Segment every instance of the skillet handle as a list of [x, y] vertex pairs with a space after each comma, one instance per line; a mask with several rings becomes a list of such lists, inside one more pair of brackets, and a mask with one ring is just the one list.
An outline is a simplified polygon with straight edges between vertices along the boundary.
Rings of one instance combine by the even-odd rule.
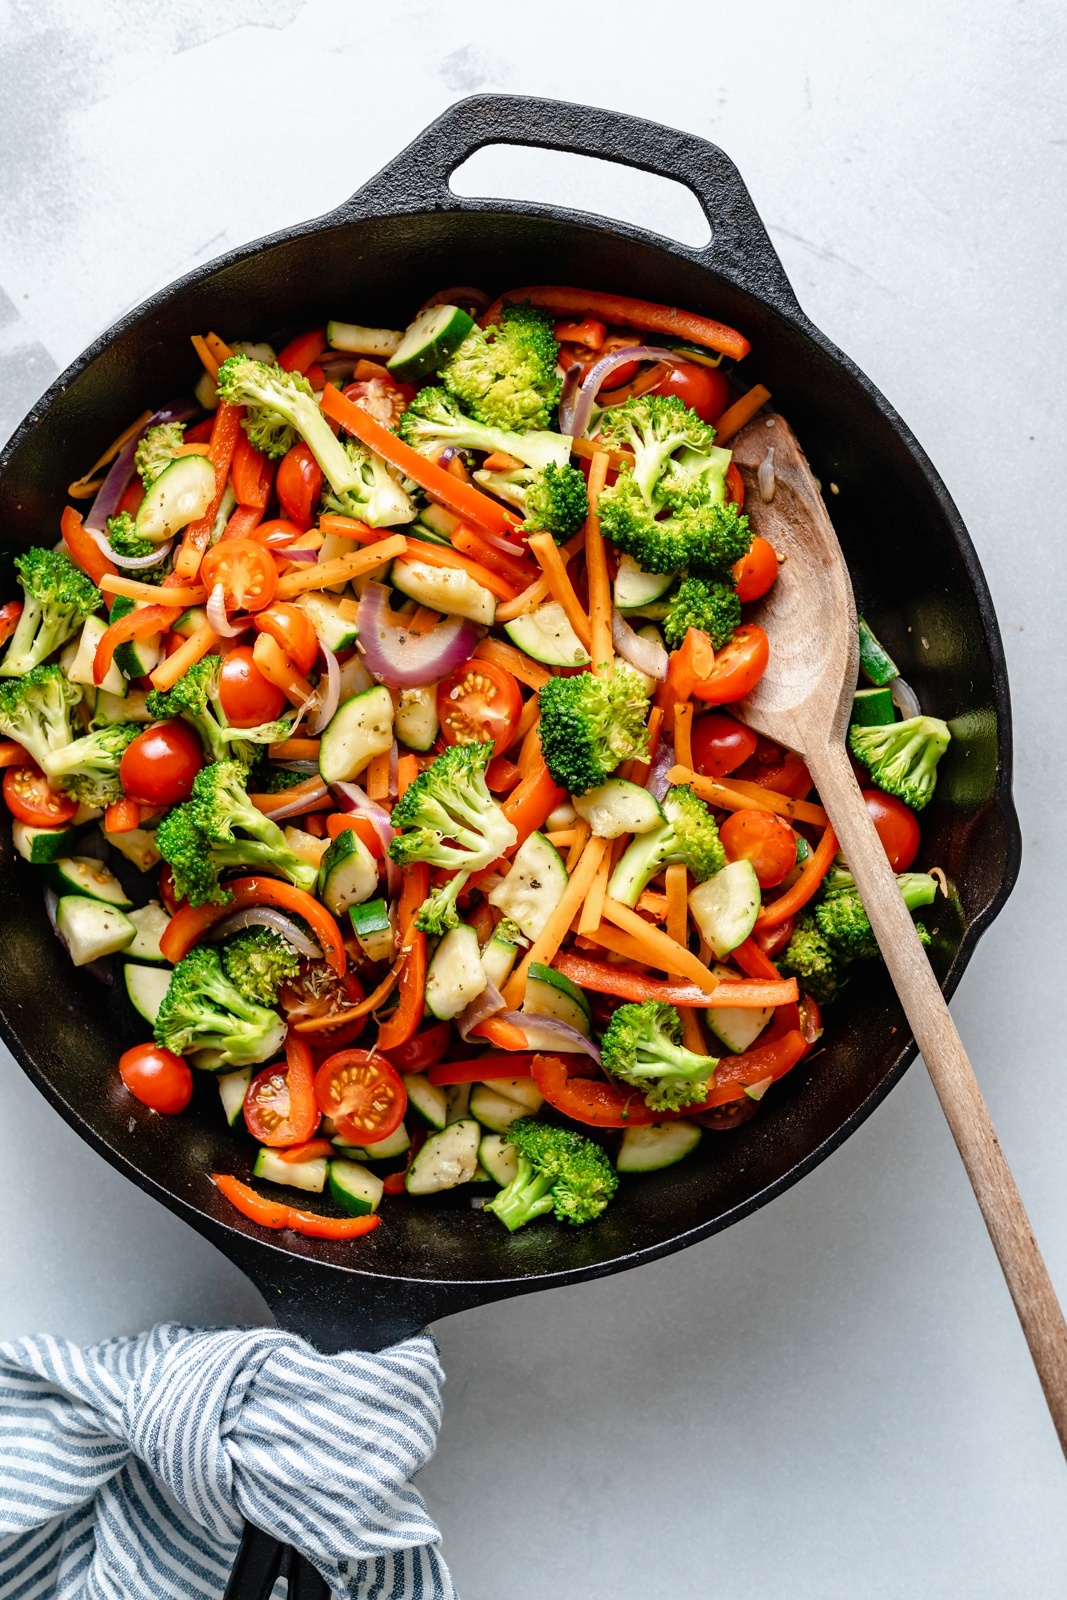
[[681, 182], [696, 196], [712, 231], [711, 242], [704, 248], [673, 247], [766, 300], [786, 314], [797, 316], [800, 306], [737, 168], [721, 149], [700, 137], [626, 114], [579, 104], [533, 97], [487, 94], [469, 97], [452, 105], [361, 189], [339, 213], [346, 217], [438, 210], [484, 209], [484, 201], [460, 198], [448, 187], [452, 172], [480, 148], [499, 143], [558, 150], [609, 160]]

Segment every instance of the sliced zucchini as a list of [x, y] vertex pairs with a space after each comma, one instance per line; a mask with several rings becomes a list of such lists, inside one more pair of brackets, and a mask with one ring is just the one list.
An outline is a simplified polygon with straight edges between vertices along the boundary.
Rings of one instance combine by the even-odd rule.
[[[162, 656], [162, 634], [157, 632], [141, 639], [124, 641], [115, 650], [113, 663], [125, 680], [146, 676], [156, 668]], [[116, 596], [112, 603], [109, 612], [109, 623], [113, 623], [137, 609], [143, 608], [144, 602], [135, 602], [124, 596]]]
[[[747, 1050], [773, 1017], [773, 1008], [752, 1009], [724, 1006], [710, 1006], [703, 1012], [710, 1029], [726, 1048], [735, 1054], [740, 1054]], [[724, 968], [716, 965], [711, 968], [712, 975], [724, 980], [733, 979], [737, 975]]]
[[126, 952], [130, 960], [158, 964], [165, 963], [166, 959], [160, 949], [160, 941], [170, 922], [170, 917], [159, 902], [153, 900], [143, 907], [130, 910], [128, 915], [136, 930], [136, 936]]
[[593, 834], [599, 838], [614, 839], [626, 834], [641, 834], [649, 832], [665, 820], [660, 806], [647, 790], [626, 780], [611, 778], [601, 786], [574, 797], [572, 802], [577, 813], [589, 823]]
[[348, 1159], [334, 1159], [329, 1163], [328, 1176], [329, 1193], [332, 1199], [345, 1210], [354, 1215], [370, 1214], [377, 1210], [383, 1193], [383, 1181], [361, 1164]]
[[51, 887], [61, 896], [69, 894], [87, 896], [120, 908], [128, 908], [132, 903], [118, 880], [101, 862], [89, 857], [60, 857], [49, 865], [46, 876]]
[[[72, 682], [90, 687], [94, 686], [93, 663], [98, 645], [108, 625], [99, 617], [89, 616], [84, 623], [73, 658], [65, 670], [67, 678]], [[113, 659], [107, 673], [99, 686], [101, 690], [116, 696], [124, 696], [126, 692], [126, 682], [117, 659]]]
[[281, 1185], [313, 1193], [322, 1193], [327, 1179], [328, 1163], [326, 1157], [319, 1157], [301, 1162], [285, 1162], [276, 1151], [266, 1147], [260, 1147], [253, 1168], [253, 1176]]
[[183, 612], [172, 626], [171, 631], [176, 633], [185, 638], [190, 637], [209, 623], [205, 607], [198, 606], [190, 608]]
[[523, 1107], [528, 1114], [534, 1114], [540, 1110], [545, 1101], [532, 1077], [496, 1078], [483, 1084], [496, 1094]]
[[156, 720], [147, 709], [146, 703], [147, 691], [127, 687], [124, 698], [100, 688], [96, 693], [91, 724], [95, 727], [103, 727], [125, 722], [152, 722]]
[[374, 687], [374, 682], [361, 656], [354, 651], [340, 667], [340, 704]]
[[74, 837], [76, 831], [73, 827], [41, 828], [34, 827], [16, 819], [12, 824], [12, 840], [16, 850], [26, 860], [34, 864], [45, 864], [53, 862], [68, 848]]
[[[154, 1024], [171, 979], [171, 971], [157, 966], [138, 965], [127, 961], [124, 967], [124, 977], [128, 997], [135, 1008], [150, 1024]], [[127, 946], [127, 953], [131, 950], [132, 946]]]
[[694, 888], [689, 895], [689, 905], [699, 930], [716, 957], [722, 959], [745, 940], [752, 932], [761, 904], [759, 883], [751, 863], [744, 858], [728, 864], [711, 878]]
[[619, 559], [613, 594], [615, 606], [622, 612], [641, 609], [649, 603], [661, 599], [667, 592], [674, 581], [675, 574], [656, 574], [644, 572], [630, 555], [623, 554]]
[[477, 934], [471, 926], [461, 924], [443, 935], [428, 966], [425, 990], [425, 1005], [432, 1015], [442, 1020], [448, 1020], [456, 1016], [485, 989], [488, 981], [481, 962]]
[[452, 535], [456, 528], [461, 525], [462, 519], [445, 508], [431, 502], [419, 510], [419, 519], [435, 536], [447, 544], [452, 544]]
[[528, 1107], [497, 1092], [496, 1085], [477, 1084], [470, 1095], [470, 1112], [482, 1126], [501, 1134], [505, 1133], [512, 1123], [521, 1117], [531, 1114]]
[[370, 1160], [377, 1161], [394, 1159], [406, 1153], [410, 1146], [410, 1138], [405, 1126], [402, 1122], [394, 1132], [383, 1139], [362, 1147], [346, 1146], [343, 1140], [334, 1139], [335, 1145], [351, 1158], [359, 1161]]
[[425, 507], [420, 512], [419, 519], [408, 526], [407, 531], [409, 535], [429, 543], [445, 546], [451, 546], [451, 540], [438, 532], [425, 521]]
[[420, 312], [406, 330], [400, 344], [387, 362], [388, 371], [401, 382], [413, 383], [438, 370], [462, 344], [475, 324], [468, 313], [455, 306], [437, 305]]
[[435, 1129], [443, 1129], [447, 1122], [447, 1096], [444, 1088], [430, 1083], [424, 1074], [402, 1075], [409, 1106], [426, 1124]]
[[702, 1137], [702, 1130], [699, 1125], [686, 1119], [676, 1121], [627, 1128], [623, 1135], [616, 1162], [619, 1173], [644, 1173], [663, 1169], [679, 1162], [695, 1150]]
[[224, 1112], [228, 1125], [233, 1127], [242, 1123], [245, 1097], [253, 1075], [253, 1068], [249, 1066], [237, 1070], [219, 1074], [216, 1079]]
[[104, 838], [140, 871], [147, 871], [161, 860], [154, 831], [138, 828], [119, 833], [108, 833], [101, 823]]
[[880, 643], [864, 617], [858, 618], [859, 648], [859, 669], [872, 685], [879, 687], [888, 686], [899, 674], [899, 669], [889, 654]]
[[470, 1118], [453, 1123], [428, 1138], [408, 1169], [406, 1187], [408, 1193], [418, 1195], [440, 1192], [471, 1181], [477, 1168], [481, 1130], [478, 1123]]
[[333, 601], [318, 593], [305, 593], [293, 602], [305, 612], [314, 627], [321, 646], [335, 654], [354, 648], [358, 638], [358, 631], [353, 617], [345, 615], [345, 610], [352, 608], [353, 603]]
[[57, 926], [67, 946], [74, 966], [82, 966], [124, 949], [132, 942], [136, 931], [133, 924], [120, 909], [98, 899], [76, 894], [68, 894], [59, 899], [56, 912]]
[[431, 684], [396, 690], [396, 707], [394, 725], [396, 737], [410, 749], [420, 752], [430, 751], [437, 737], [439, 726], [436, 685]]
[[377, 862], [353, 828], [345, 828], [332, 842], [322, 858], [318, 881], [318, 895], [335, 917], [340, 917], [351, 906], [366, 900], [376, 893], [378, 886]]
[[392, 586], [420, 604], [446, 614], [463, 617], [488, 627], [495, 621], [496, 597], [462, 569], [432, 566], [413, 558], [406, 557], [393, 562], [390, 578]]
[[353, 696], [342, 703], [322, 734], [319, 755], [320, 776], [327, 783], [349, 781], [361, 773], [373, 758], [388, 751], [393, 742], [393, 705], [389, 690], [378, 685]]
[[533, 832], [516, 852], [506, 878], [489, 892], [488, 901], [516, 924], [524, 935], [532, 941], [538, 937], [565, 890], [569, 875], [559, 852], [540, 832]]
[[519, 953], [517, 945], [494, 934], [481, 951], [481, 962], [488, 981], [500, 989], [510, 974]]
[[501, 1187], [505, 1187], [517, 1176], [518, 1160], [514, 1147], [507, 1142], [505, 1136], [499, 1133], [490, 1132], [483, 1135], [478, 1148], [478, 1158], [480, 1166], [486, 1171], [491, 1179]]
[[572, 667], [590, 663], [590, 655], [574, 631], [562, 606], [553, 600], [504, 625], [504, 630], [513, 643], [533, 659], [548, 665]]
[[379, 897], [350, 907], [349, 914], [354, 934], [364, 954], [370, 961], [387, 961], [392, 958], [395, 948], [395, 929], [388, 904], [383, 898]]
[[851, 720], [852, 725], [869, 726], [891, 725], [896, 719], [896, 709], [890, 688], [886, 686], [865, 688], [858, 691], [854, 698]]
[[[326, 534], [318, 551], [318, 560], [325, 562], [350, 553], [352, 549], [352, 541], [335, 534]], [[322, 593], [342, 594], [347, 585], [347, 580], [343, 579], [339, 582], [326, 586], [325, 591], [316, 591]]]
[[472, 1086], [468, 1083], [446, 1086], [446, 1125], [465, 1119], [469, 1114], [469, 1100]]
[[192, 454], [178, 457], [170, 463], [148, 489], [136, 515], [135, 530], [137, 535], [158, 544], [170, 538], [190, 523], [204, 516], [215, 497], [215, 468], [207, 456]]
[[590, 1006], [582, 990], [569, 979], [551, 967], [538, 963], [531, 963], [527, 975], [523, 1012], [555, 1018], [568, 1024], [587, 1037], [591, 1036], [592, 1016]]
[[365, 327], [338, 321], [328, 321], [326, 328], [327, 341], [334, 350], [381, 359], [392, 357], [399, 348], [405, 336], [403, 331]]

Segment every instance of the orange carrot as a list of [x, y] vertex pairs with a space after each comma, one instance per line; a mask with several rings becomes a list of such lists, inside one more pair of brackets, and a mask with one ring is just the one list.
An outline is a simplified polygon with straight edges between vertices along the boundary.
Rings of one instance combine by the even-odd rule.
[[558, 549], [551, 535], [546, 532], [530, 536], [529, 545], [543, 571], [552, 596], [562, 607], [576, 635], [587, 650], [591, 648], [591, 630], [589, 620], [578, 599]]
[[568, 931], [572, 920], [588, 893], [606, 850], [608, 841], [590, 837], [587, 842], [581, 857], [537, 938], [503, 989], [503, 995], [510, 1009], [517, 1009], [525, 994], [527, 974], [532, 963], [550, 964]]
[[533, 661], [515, 647], [503, 641], [488, 636], [475, 648], [474, 655], [506, 670], [528, 687], [536, 691], [553, 676], [548, 670]]
[[682, 945], [686, 944], [688, 932], [688, 883], [687, 870], [684, 864], [670, 864], [665, 870], [665, 885], [667, 906], [666, 911], [666, 931], [669, 937]]
[[210, 652], [218, 642], [218, 636], [210, 626], [206, 624], [185, 640], [178, 650], [161, 662], [151, 675], [152, 686], [160, 691], [170, 689], [195, 663]]
[[652, 927], [635, 911], [608, 897], [604, 904], [604, 917], [629, 934], [644, 949], [646, 961], [668, 973], [687, 977], [708, 993], [714, 993], [718, 983], [701, 961], [685, 947], [657, 928]]
[[466, 524], [460, 524], [452, 534], [452, 543], [455, 548], [491, 571], [496, 571], [520, 592], [537, 580], [537, 571], [527, 562], [499, 550]]
[[276, 594], [276, 599], [288, 599], [305, 592], [321, 589], [336, 583], [345, 582], [374, 570], [405, 552], [408, 542], [402, 535], [393, 535], [383, 539], [378, 538], [366, 548], [333, 559], [292, 570], [279, 579]]
[[654, 705], [650, 712], [647, 725], [649, 757], [647, 762], [630, 762], [629, 781], [643, 788], [647, 782], [656, 753], [664, 714], [660, 705]]
[[208, 597], [208, 590], [202, 585], [190, 586], [168, 585], [165, 591], [159, 585], [152, 585], [116, 573], [103, 575], [99, 585], [103, 593], [120, 595], [152, 604], [157, 604], [163, 591], [174, 605], [184, 608], [204, 605]]
[[105, 809], [104, 828], [107, 833], [116, 834], [133, 831], [139, 827], [141, 818], [141, 807], [137, 801], [124, 797], [123, 799], [109, 804]]
[[409, 752], [399, 756], [397, 776], [398, 798], [402, 798], [406, 791], [418, 776], [419, 770], [417, 757]]
[[207, 373], [214, 380], [217, 376], [219, 362], [212, 353], [206, 341], [202, 336], [194, 334], [191, 338], [191, 342]]
[[490, 1017], [474, 1027], [471, 1032], [499, 1049], [512, 1052], [525, 1052], [529, 1049], [525, 1033], [517, 1026], [499, 1017]]
[[722, 414], [716, 429], [716, 444], [723, 445], [740, 431], [770, 398], [770, 392], [761, 384], [756, 384]]
[[268, 752], [270, 759], [298, 761], [318, 761], [320, 742], [318, 738], [299, 737], [280, 742], [269, 746]]
[[792, 916], [814, 896], [831, 867], [837, 848], [837, 839], [832, 827], [827, 825], [816, 849], [806, 861], [796, 882], [779, 897], [763, 908], [757, 918], [755, 926], [757, 930], [780, 925]]
[[674, 744], [678, 764], [692, 770], [693, 762], [691, 743], [691, 733], [693, 714], [693, 707], [690, 701], [674, 703]]
[[369, 763], [366, 772], [366, 792], [369, 799], [379, 801], [387, 799], [389, 791], [390, 752], [386, 751], [374, 756]]
[[611, 854], [605, 851], [581, 909], [576, 932], [589, 935], [598, 927], [602, 919], [602, 912], [611, 870]]
[[116, 569], [113, 563], [102, 551], [89, 531], [85, 529], [81, 515], [69, 506], [64, 508], [60, 522], [62, 537], [75, 563], [98, 587], [105, 577], [115, 574]]
[[408, 537], [402, 560], [415, 560], [427, 565], [465, 571], [478, 583], [498, 598], [506, 600], [514, 598], [518, 586], [513, 582], [453, 549]]
[[606, 481], [608, 458], [602, 451], [593, 457], [588, 480], [589, 511], [585, 526], [586, 536], [586, 553], [592, 664], [594, 671], [601, 675], [610, 674], [615, 659], [612, 638], [612, 597], [604, 542], [600, 529], [597, 503]]
[[828, 819], [824, 808], [812, 802], [794, 799], [760, 785], [736, 780], [726, 783], [697, 774], [687, 765], [679, 763], [667, 773], [669, 783], [690, 785], [699, 796], [721, 809], [734, 810], [752, 809], [773, 812], [786, 818], [815, 826], [826, 827]]
[[189, 524], [183, 532], [181, 545], [174, 562], [174, 570], [181, 578], [193, 578], [207, 547], [226, 485], [244, 414], [243, 407], [221, 402], [215, 414], [208, 455], [215, 469], [215, 494], [203, 517]]
[[258, 633], [253, 650], [253, 657], [256, 667], [271, 683], [280, 688], [293, 705], [303, 705], [313, 692], [311, 684], [293, 666], [287, 655], [273, 638], [265, 633]]

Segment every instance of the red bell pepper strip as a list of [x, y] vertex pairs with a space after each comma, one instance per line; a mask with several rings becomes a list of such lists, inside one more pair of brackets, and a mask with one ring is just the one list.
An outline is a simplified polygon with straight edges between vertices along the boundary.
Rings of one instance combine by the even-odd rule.
[[14, 632], [21, 617], [24, 608], [22, 602], [12, 600], [0, 607], [0, 645], [5, 644]]
[[241, 431], [241, 422], [245, 412], [243, 407], [221, 401], [215, 414], [208, 454], [215, 471], [215, 493], [203, 517], [189, 524], [184, 530], [181, 545], [174, 560], [174, 572], [184, 578], [191, 578], [198, 570], [201, 558], [207, 549], [215, 519], [224, 493], [235, 451]]
[[75, 563], [97, 586], [104, 575], [116, 573], [117, 567], [102, 551], [89, 531], [85, 529], [81, 515], [68, 505], [61, 515], [61, 535]]
[[252, 538], [262, 521], [263, 513], [262, 508], [238, 505], [229, 518], [219, 540], [244, 539]]
[[116, 648], [128, 640], [146, 637], [169, 629], [182, 613], [182, 608], [166, 606], [162, 604], [151, 604], [129, 612], [108, 626], [99, 641], [93, 660], [93, 677], [96, 684], [101, 684], [110, 669]]
[[360, 1237], [370, 1232], [381, 1223], [377, 1213], [356, 1217], [337, 1218], [307, 1212], [283, 1203], [266, 1200], [246, 1184], [231, 1175], [212, 1174], [212, 1181], [242, 1215], [261, 1226], [275, 1230], [289, 1229], [304, 1236], [337, 1240]]
[[490, 1017], [472, 1028], [471, 1033], [494, 1045], [499, 1049], [511, 1052], [525, 1052], [528, 1045], [527, 1037], [521, 1028], [498, 1017]]
[[19, 744], [13, 741], [0, 741], [0, 769], [16, 766], [33, 765], [32, 760], [27, 751]]
[[610, 326], [643, 329], [669, 335], [721, 352], [735, 360], [743, 358], [750, 349], [750, 342], [736, 330], [715, 320], [673, 307], [620, 295], [567, 286], [538, 285], [511, 290], [490, 305], [480, 320], [483, 327], [499, 320], [504, 304], [508, 302], [528, 302], [558, 317], [582, 317], [590, 313]]
[[238, 435], [233, 453], [231, 469], [233, 485], [239, 507], [264, 510], [269, 502], [276, 466], [264, 454], [253, 447], [242, 428]]
[[301, 917], [308, 922], [332, 970], [340, 977], [346, 972], [346, 956], [340, 930], [336, 921], [324, 907], [308, 893], [279, 879], [252, 876], [230, 881], [226, 885], [233, 897], [226, 905], [182, 906], [171, 921], [160, 942], [160, 949], [166, 960], [176, 965], [212, 926], [238, 910], [257, 905], [273, 905]]
[[652, 978], [635, 968], [615, 965], [581, 956], [572, 950], [557, 953], [552, 964], [556, 970], [583, 988], [599, 993], [612, 994], [628, 1002], [640, 1003], [650, 999], [685, 1007], [729, 1006], [762, 1009], [795, 1002], [799, 994], [795, 978], [783, 979], [768, 961], [773, 979], [755, 982], [723, 980], [712, 995], [692, 984]]
[[769, 956], [764, 952], [754, 938], [750, 937], [732, 951], [730, 956], [751, 978], [777, 982], [780, 976]]
[[625, 1090], [602, 1079], [571, 1077], [568, 1063], [557, 1057], [536, 1055], [532, 1063], [532, 1076], [546, 1102], [571, 1119], [587, 1125], [608, 1128], [622, 1128], [646, 1125], [666, 1119], [664, 1113], [651, 1112], [639, 1092], [632, 1089]]
[[416, 863], [405, 872], [398, 907], [398, 931], [401, 945], [408, 947], [408, 955], [398, 981], [398, 1003], [393, 1013], [381, 1026], [376, 1048], [385, 1052], [403, 1045], [413, 1036], [423, 1016], [426, 967], [426, 937], [414, 924], [415, 915], [429, 895], [429, 866], [425, 863]]
[[320, 1158], [331, 1158], [338, 1153], [329, 1139], [313, 1138], [302, 1144], [276, 1149], [275, 1154], [280, 1161], [289, 1164], [297, 1164]]
[[495, 1080], [499, 1078], [514, 1078], [532, 1076], [533, 1053], [514, 1053], [503, 1056], [487, 1056], [480, 1060], [474, 1059], [450, 1062], [441, 1062], [429, 1068], [427, 1075], [430, 1084], [444, 1086]]
[[797, 1030], [790, 1030], [778, 1038], [762, 1043], [741, 1055], [722, 1058], [716, 1071], [711, 1091], [704, 1103], [686, 1109], [694, 1113], [705, 1111], [726, 1103], [738, 1097], [738, 1091], [769, 1079], [779, 1080], [809, 1051], [810, 1046], [803, 1033]]
[[445, 1020], [422, 1029], [403, 1044], [389, 1049], [388, 1060], [400, 1074], [423, 1072], [439, 1063], [448, 1048], [451, 1037], [451, 1024]]
[[512, 791], [502, 805], [503, 812], [517, 830], [517, 848], [535, 831], [541, 827], [553, 810], [567, 798], [565, 791], [557, 786], [542, 759], [536, 769]]
[[290, 1029], [285, 1041], [285, 1051], [287, 1063], [286, 1084], [289, 1100], [288, 1115], [273, 1131], [258, 1127], [254, 1134], [264, 1146], [278, 1148], [307, 1146], [318, 1127], [321, 1117], [314, 1090], [315, 1070], [311, 1049], [305, 1041]]
[[285, 346], [277, 357], [277, 363], [283, 370], [306, 374], [308, 368], [317, 362], [327, 347], [326, 327], [319, 327], [298, 335]]
[[837, 839], [832, 827], [827, 826], [816, 849], [806, 861], [796, 882], [784, 893], [764, 907], [757, 918], [756, 928], [761, 929], [777, 925], [792, 916], [814, 896], [830, 868], [837, 850]]

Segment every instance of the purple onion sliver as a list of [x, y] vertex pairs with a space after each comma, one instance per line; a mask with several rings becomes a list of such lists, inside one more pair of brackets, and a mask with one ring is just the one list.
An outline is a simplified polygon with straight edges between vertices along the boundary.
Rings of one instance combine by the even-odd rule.
[[661, 737], [645, 787], [657, 802], [661, 802], [671, 786], [666, 775], [675, 764], [675, 755], [673, 743]]
[[583, 437], [588, 424], [596, 398], [607, 377], [615, 370], [634, 361], [666, 361], [682, 365], [685, 359], [666, 349], [646, 346], [634, 346], [610, 352], [598, 360], [588, 371], [582, 383], [577, 400], [571, 425], [566, 431], [573, 437]]
[[294, 920], [278, 909], [269, 907], [248, 907], [237, 911], [209, 930], [205, 937], [205, 942], [216, 943], [236, 932], [250, 926], [261, 926], [271, 929], [288, 943], [300, 954], [310, 959], [321, 959], [323, 953], [319, 945], [310, 939]]
[[579, 394], [582, 369], [581, 364], [575, 361], [565, 370], [561, 391], [559, 406], [559, 426], [560, 432], [570, 437], [574, 436], [573, 420]]
[[388, 592], [379, 584], [370, 582], [365, 585], [359, 602], [356, 621], [362, 650], [368, 669], [378, 681], [392, 688], [406, 688], [424, 685], [448, 676], [471, 657], [481, 632], [472, 621], [456, 617], [443, 621], [423, 635], [414, 635], [388, 621]]
[[336, 782], [330, 788], [343, 810], [367, 817], [377, 831], [385, 853], [397, 830], [393, 826], [388, 812], [376, 802], [370, 799], [358, 785], [346, 782]]
[[292, 816], [301, 814], [316, 805], [318, 801], [326, 797], [328, 790], [326, 783], [322, 783], [309, 792], [283, 806], [273, 810], [269, 813], [271, 820], [278, 822]]
[[86, 964], [83, 969], [98, 981], [107, 985], [114, 985], [114, 963], [110, 957], [103, 957], [93, 962]]
[[471, 1032], [480, 1023], [504, 1010], [506, 1003], [498, 988], [490, 981], [478, 996], [474, 998], [456, 1019], [456, 1025], [462, 1039], [465, 1043], [470, 1041]]
[[326, 676], [325, 693], [321, 678], [318, 690], [318, 701], [308, 721], [308, 731], [314, 736], [319, 735], [327, 726], [336, 712], [340, 699], [341, 682], [340, 668], [333, 651], [320, 637], [319, 641], [326, 665]]
[[601, 1059], [600, 1048], [575, 1028], [555, 1018], [522, 1012], [513, 1011], [502, 1013], [499, 1019], [512, 1025], [522, 1031], [531, 1050], [547, 1049], [573, 1053], [584, 1052], [599, 1064]]
[[248, 623], [237, 625], [230, 621], [225, 604], [225, 594], [223, 583], [215, 583], [207, 602], [206, 611], [208, 622], [213, 631], [222, 638], [233, 638], [244, 631]]
[[657, 640], [641, 639], [629, 625], [617, 609], [612, 607], [612, 639], [615, 650], [627, 663], [638, 671], [661, 682], [667, 679], [669, 659], [664, 646]]

